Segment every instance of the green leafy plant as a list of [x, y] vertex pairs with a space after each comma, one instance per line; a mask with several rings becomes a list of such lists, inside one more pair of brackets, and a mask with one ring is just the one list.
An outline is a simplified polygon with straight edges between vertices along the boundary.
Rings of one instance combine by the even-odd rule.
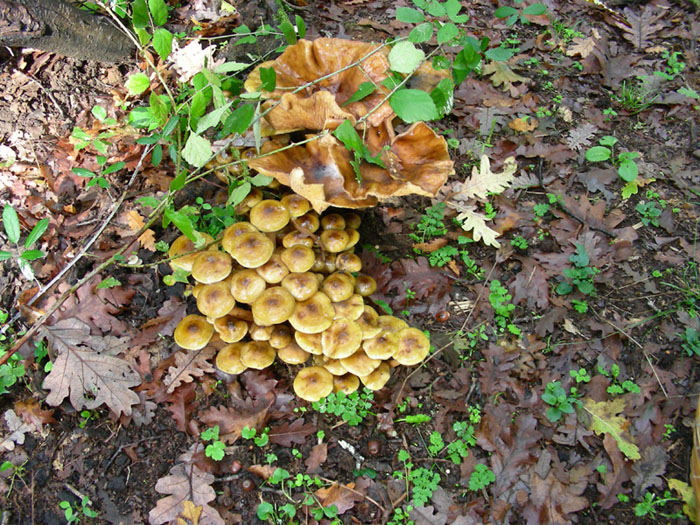
[[416, 232], [408, 235], [414, 242], [422, 242], [447, 235], [447, 229], [444, 223], [444, 214], [446, 205], [444, 202], [440, 202], [427, 208], [417, 224], [411, 226]]
[[658, 498], [654, 493], [648, 492], [645, 493], [642, 500], [635, 505], [634, 512], [636, 517], [643, 517], [647, 516], [653, 519], [657, 517], [657, 514], [665, 518], [674, 518], [682, 517], [679, 515], [673, 515], [660, 512], [660, 509], [664, 507], [668, 502], [677, 501], [677, 498], [672, 498], [670, 491], [665, 491], [662, 498]]
[[0, 261], [7, 260], [11, 258], [16, 259], [23, 276], [30, 280], [34, 279], [34, 273], [29, 263], [37, 259], [45, 257], [45, 253], [38, 249], [32, 249], [33, 245], [37, 242], [47, 229], [50, 221], [46, 218], [39, 221], [32, 229], [21, 247], [19, 243], [21, 235], [21, 229], [18, 216], [14, 208], [10, 204], [5, 204], [2, 215], [3, 225], [8, 241], [15, 246], [12, 251], [0, 250]]
[[210, 442], [205, 449], [205, 456], [217, 461], [223, 460], [225, 453], [225, 446], [223, 442], [219, 440], [219, 426], [217, 425], [203, 431], [200, 435], [200, 438], [205, 442], [209, 441]]
[[584, 383], [588, 383], [591, 379], [590, 375], [583, 367], [578, 370], [570, 370], [570, 376], [575, 380], [577, 384]]
[[475, 328], [465, 333], [459, 331], [455, 333], [452, 339], [453, 348], [459, 355], [460, 359], [465, 360], [469, 360], [480, 341], [488, 341], [488, 336], [486, 332], [486, 326], [482, 324]]
[[519, 235], [518, 235], [511, 240], [511, 245], [516, 248], [522, 250], [527, 250], [528, 248], [528, 240], [523, 237]]
[[469, 478], [468, 487], [470, 491], [478, 491], [483, 490], [495, 481], [495, 475], [491, 469], [487, 465], [481, 464], [477, 464]]
[[577, 388], [571, 387], [568, 395], [558, 380], [547, 384], [541, 399], [550, 406], [546, 412], [546, 416], [551, 422], [555, 423], [559, 421], [564, 414], [574, 413], [574, 408], [579, 402], [577, 398]]
[[397, 479], [405, 479], [407, 494], [410, 489], [411, 499], [411, 504], [418, 506], [425, 505], [432, 497], [434, 491], [438, 488], [440, 480], [440, 475], [427, 469], [422, 467], [414, 468], [414, 464], [410, 460], [410, 456], [408, 452], [404, 450], [400, 450], [398, 454], [398, 460], [403, 463], [404, 471], [394, 471], [393, 477]]
[[570, 262], [574, 264], [573, 268], [564, 269], [564, 276], [570, 281], [563, 281], [558, 284], [556, 288], [556, 292], [561, 295], [565, 295], [571, 293], [576, 289], [581, 293], [585, 295], [592, 295], [595, 290], [593, 278], [599, 271], [597, 268], [589, 266], [590, 260], [584, 245], [579, 242], [576, 246], [576, 252], [569, 257]]
[[520, 335], [521, 331], [510, 320], [515, 309], [515, 305], [511, 304], [512, 296], [504, 286], [497, 280], [493, 280], [490, 285], [489, 301], [494, 311], [494, 320], [500, 332], [506, 330], [515, 335]]
[[68, 524], [69, 523], [78, 523], [82, 517], [92, 518], [96, 518], [100, 515], [91, 508], [92, 502], [88, 497], [82, 497], [80, 504], [73, 504], [66, 500], [59, 501], [59, 506], [64, 512], [64, 516]]
[[535, 16], [547, 14], [547, 7], [541, 3], [533, 3], [521, 9], [522, 0], [514, 0], [518, 8], [509, 6], [500, 6], [494, 13], [495, 17], [501, 19], [505, 19], [505, 23], [509, 26], [513, 26], [518, 20], [523, 24], [528, 25], [529, 21], [526, 16]]
[[358, 426], [368, 415], [372, 414], [371, 409], [373, 397], [373, 392], [365, 388], [361, 391], [356, 391], [350, 394], [346, 394], [341, 391], [336, 393], [332, 393], [325, 398], [312, 403], [313, 409], [323, 414], [327, 413], [340, 417], [351, 426]]
[[432, 419], [429, 415], [425, 414], [413, 414], [394, 420], [397, 422], [404, 422], [408, 424], [417, 425], [423, 424], [431, 421]]
[[453, 260], [455, 256], [459, 255], [459, 250], [455, 247], [450, 245], [446, 245], [428, 254], [428, 260], [431, 266], [443, 267], [446, 264]]
[[613, 99], [632, 115], [637, 114], [649, 108], [659, 96], [657, 89], [653, 85], [646, 76], [640, 76], [631, 81], [623, 80], [617, 93], [612, 95]]
[[23, 478], [28, 460], [26, 460], [20, 465], [15, 465], [9, 461], [5, 461], [0, 464], [0, 472], [4, 472], [10, 470], [12, 471], [9, 484], [9, 488], [5, 497], [9, 497], [12, 492], [16, 479], [21, 480], [23, 484], [27, 485]]
[[622, 152], [616, 155], [614, 147], [617, 143], [618, 139], [612, 136], [604, 136], [599, 141], [599, 146], [593, 146], [586, 151], [585, 157], [588, 162], [603, 162], [610, 161], [613, 166], [617, 168], [618, 175], [624, 182], [631, 183], [637, 179], [638, 173], [638, 167], [635, 160], [640, 157], [640, 153], [636, 152]]
[[81, 429], [86, 427], [90, 421], [95, 421], [98, 417], [98, 412], [85, 409], [80, 412], [80, 419], [78, 425]]
[[678, 58], [684, 55], [680, 52], [670, 52], [666, 49], [662, 55], [662, 59], [666, 61], [665, 67], [664, 71], [658, 71], [654, 72], [654, 75], [662, 78], [665, 80], [669, 81], [682, 74], [686, 67], [686, 63]]
[[660, 217], [662, 213], [662, 209], [660, 209], [655, 201], [640, 201], [635, 207], [635, 211], [640, 214], [642, 223], [646, 226], [650, 225], [658, 227], [659, 226], [658, 217]]
[[633, 381], [628, 379], [620, 382], [620, 367], [615, 362], [611, 366], [611, 370], [609, 371], [599, 365], [597, 369], [600, 374], [611, 379], [611, 384], [608, 386], [607, 391], [610, 395], [620, 395], [626, 393], [640, 393], [640, 390], [637, 384]]
[[682, 349], [685, 350], [688, 356], [694, 356], [692, 355], [700, 356], [700, 331], [694, 328], [690, 327], [686, 327], [685, 332], [681, 335], [682, 345]]
[[257, 429], [245, 426], [241, 431], [241, 436], [245, 439], [253, 439], [255, 445], [261, 448], [266, 446], [269, 442], [269, 428], [265, 427], [259, 435], [256, 430]]

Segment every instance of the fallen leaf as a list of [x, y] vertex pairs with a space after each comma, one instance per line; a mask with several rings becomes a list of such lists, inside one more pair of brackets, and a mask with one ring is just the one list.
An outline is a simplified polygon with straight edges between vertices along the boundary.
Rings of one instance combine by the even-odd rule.
[[[149, 524], [154, 525], [160, 525], [175, 520], [185, 512], [185, 504], [188, 502], [202, 509], [199, 518], [199, 525], [226, 525], [216, 509], [207, 504], [216, 498], [216, 493], [212, 486], [215, 480], [214, 475], [203, 471], [191, 462], [192, 454], [186, 454], [178, 458], [180, 462], [170, 469], [169, 475], [159, 479], [154, 489], [161, 494], [167, 494], [168, 496], [159, 500], [156, 505], [149, 513]], [[183, 457], [189, 457], [189, 461], [183, 461]]]
[[267, 416], [268, 410], [274, 401], [274, 396], [271, 395], [266, 398], [264, 398], [255, 402], [251, 401], [246, 402], [232, 398], [229, 402], [230, 406], [211, 407], [204, 411], [199, 417], [200, 421], [210, 426], [218, 425], [220, 429], [219, 434], [221, 440], [229, 444], [233, 444], [241, 436], [241, 432], [245, 427], [254, 428], [259, 428]]
[[447, 522], [447, 515], [438, 511], [432, 506], [414, 506], [409, 513], [410, 519], [417, 525], [445, 525]]
[[492, 61], [483, 67], [482, 72], [484, 76], [492, 75], [490, 79], [493, 85], [497, 87], [503, 85], [508, 90], [514, 82], [529, 82], [529, 79], [521, 76], [514, 72], [505, 62], [497, 61]]
[[443, 238], [437, 238], [439, 239], [434, 239], [428, 242], [418, 243], [414, 244], [413, 247], [414, 249], [424, 253], [431, 253], [447, 245], [448, 243], [447, 239]]
[[662, 477], [665, 472], [668, 459], [668, 455], [662, 446], [655, 445], [644, 449], [641, 459], [632, 466], [634, 473], [631, 478], [633, 485], [633, 495], [635, 499], [642, 500], [642, 493], [649, 487], [653, 486], [662, 489], [664, 481]]
[[113, 351], [118, 338], [91, 336], [89, 325], [75, 318], [61, 320], [52, 326], [45, 326], [40, 329], [40, 336], [46, 338], [53, 349], [58, 354], [49, 373], [44, 380], [43, 388], [50, 391], [46, 399], [47, 405], [58, 406], [68, 395], [74, 408], [79, 411], [84, 408], [91, 410], [105, 404], [116, 414], [131, 415], [131, 406], [139, 402], [138, 394], [129, 389], [142, 383], [139, 374], [124, 360], [107, 354], [108, 350]]
[[514, 157], [509, 157], [504, 161], [501, 173], [495, 173], [491, 170], [489, 157], [482, 154], [479, 168], [473, 166], [471, 176], [462, 183], [454, 186], [452, 198], [459, 201], [463, 201], [474, 198], [485, 200], [488, 199], [489, 193], [502, 193], [510, 184], [514, 179], [514, 175], [518, 168]]
[[570, 130], [566, 140], [569, 147], [573, 150], [578, 151], [583, 148], [589, 146], [591, 140], [598, 129], [596, 126], [588, 122], [571, 130]]
[[587, 485], [586, 481], [575, 486], [563, 483], [555, 476], [554, 469], [543, 479], [535, 473], [530, 477], [530, 495], [527, 506], [523, 510], [523, 516], [527, 521], [528, 525], [538, 525], [542, 523], [572, 523], [568, 516], [588, 507], [590, 503], [586, 498], [581, 496]]
[[527, 117], [529, 118], [518, 117], [508, 123], [508, 127], [515, 131], [523, 133], [532, 131], [538, 127], [539, 123], [537, 119]]
[[273, 474], [278, 467], [271, 465], [261, 465], [257, 464], [249, 466], [246, 470], [252, 474], [256, 475], [260, 477], [265, 480], [269, 479]]
[[189, 383], [193, 381], [195, 377], [201, 377], [206, 373], [212, 373], [217, 370], [208, 360], [214, 357], [215, 351], [212, 347], [207, 347], [198, 351], [179, 351], [174, 354], [175, 366], [169, 367], [168, 372], [163, 381], [163, 385], [167, 387], [167, 392], [171, 393], [183, 383]]
[[290, 447], [294, 444], [304, 445], [306, 441], [306, 438], [317, 431], [317, 427], [310, 423], [304, 425], [304, 418], [294, 420], [291, 424], [286, 422], [271, 428], [268, 434], [270, 442], [286, 447]]
[[183, 505], [183, 511], [177, 519], [177, 525], [188, 525], [186, 520], [189, 520], [192, 525], [198, 525], [199, 521], [203, 508], [200, 506], [195, 506], [192, 501], [186, 500]]
[[0, 440], [0, 450], [5, 450], [10, 451], [14, 450], [16, 444], [20, 445], [24, 444], [25, 438], [25, 434], [32, 431], [32, 426], [26, 423], [11, 409], [4, 412], [5, 421], [10, 432], [11, 433]]
[[56, 421], [53, 417], [54, 410], [45, 410], [41, 408], [41, 404], [34, 398], [29, 398], [26, 400], [16, 402], [14, 406], [16, 412], [22, 419], [26, 423], [31, 426], [37, 431], [43, 434], [44, 430], [44, 425], [49, 424], [56, 423]]
[[314, 494], [324, 508], [332, 505], [336, 506], [338, 515], [341, 515], [354, 507], [355, 503], [364, 499], [364, 495], [355, 490], [355, 483], [351, 482], [346, 485], [340, 485], [335, 483], [328, 487], [318, 489]]
[[547, 278], [547, 274], [541, 266], [533, 259], [528, 256], [521, 260], [522, 266], [520, 271], [512, 282], [509, 288], [513, 294], [512, 304], [519, 304], [526, 299], [526, 305], [530, 308], [536, 307], [545, 311], [549, 306], [550, 302], [549, 295], [549, 283]]
[[326, 461], [327, 457], [327, 443], [320, 443], [313, 446], [310, 453], [308, 458], [305, 460], [305, 464], [307, 467], [306, 473], [309, 474], [322, 472], [320, 466]]
[[468, 232], [472, 232], [472, 237], [475, 242], [482, 241], [487, 245], [499, 248], [500, 244], [496, 239], [500, 234], [486, 225], [487, 220], [486, 216], [476, 211], [473, 206], [467, 206], [457, 202], [448, 201], [447, 204], [457, 210], [458, 214], [455, 218], [460, 224], [463, 229]]
[[156, 244], [155, 236], [155, 232], [150, 229], [146, 229], [143, 234], [138, 237], [138, 240], [141, 246], [146, 249], [151, 251], [155, 251], [155, 242]]
[[636, 460], [641, 458], [638, 447], [633, 442], [631, 437], [628, 432], [630, 422], [622, 416], [617, 415], [625, 410], [625, 403], [623, 398], [617, 398], [611, 401], [596, 402], [590, 399], [584, 399], [583, 409], [591, 415], [590, 429], [599, 435], [608, 434], [614, 438], [617, 443], [620, 450], [627, 458]]
[[655, 13], [652, 7], [646, 5], [639, 15], [627, 7], [624, 11], [627, 24], [620, 21], [615, 21], [615, 25], [624, 31], [623, 37], [634, 45], [637, 50], [641, 49], [649, 44], [650, 38], [657, 32], [666, 27], [663, 22], [659, 23], [665, 12]]
[[677, 492], [681, 497], [683, 501], [683, 511], [694, 524], [698, 524], [698, 518], [696, 508], [696, 502], [692, 487], [680, 480], [673, 478], [668, 479], [669, 488]]

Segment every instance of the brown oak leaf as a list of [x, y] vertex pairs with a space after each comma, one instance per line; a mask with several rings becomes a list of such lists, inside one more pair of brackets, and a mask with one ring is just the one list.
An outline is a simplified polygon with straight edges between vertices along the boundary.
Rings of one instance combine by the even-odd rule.
[[170, 367], [163, 383], [167, 388], [167, 392], [172, 393], [179, 386], [183, 383], [191, 383], [195, 377], [200, 377], [207, 373], [211, 373], [215, 372], [215, 368], [208, 360], [214, 357], [215, 351], [212, 347], [207, 347], [199, 351], [194, 352], [190, 351], [179, 351], [174, 354], [175, 366]]
[[359, 490], [355, 490], [355, 482], [351, 482], [346, 485], [339, 485], [335, 483], [328, 487], [318, 489], [314, 494], [324, 508], [335, 504], [338, 511], [338, 515], [341, 515], [354, 507], [355, 503], [364, 499], [364, 494]]
[[310, 423], [304, 425], [304, 419], [301, 418], [294, 421], [290, 424], [286, 422], [271, 428], [269, 432], [269, 438], [271, 442], [286, 447], [290, 447], [294, 444], [301, 445], [305, 443], [308, 436], [316, 432], [317, 427]]
[[327, 457], [327, 443], [320, 443], [312, 447], [311, 451], [308, 458], [304, 461], [307, 467], [307, 474], [318, 473], [321, 471], [320, 466], [326, 461]]
[[270, 407], [274, 401], [274, 395], [271, 394], [256, 401], [249, 400], [246, 402], [233, 398], [229, 402], [230, 406], [211, 407], [203, 412], [199, 417], [200, 421], [210, 426], [218, 425], [220, 429], [219, 434], [221, 440], [226, 442], [232, 445], [241, 435], [241, 431], [246, 427], [253, 428], [257, 428], [261, 426], [267, 416]]

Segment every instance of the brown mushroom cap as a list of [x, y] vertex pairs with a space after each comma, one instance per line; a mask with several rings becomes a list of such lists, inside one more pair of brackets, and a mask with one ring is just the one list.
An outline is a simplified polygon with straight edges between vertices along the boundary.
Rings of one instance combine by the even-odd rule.
[[253, 225], [248, 222], [242, 221], [233, 224], [223, 231], [222, 246], [226, 252], [233, 256], [232, 250], [234, 242], [236, 238], [244, 233], [256, 232], [257, 230]]
[[371, 295], [375, 292], [377, 288], [377, 284], [375, 280], [371, 277], [364, 274], [360, 274], [355, 277], [355, 293], [357, 293], [363, 297], [367, 297]]
[[296, 194], [288, 194], [281, 198], [280, 201], [288, 210], [291, 216], [295, 218], [302, 216], [310, 210], [311, 206], [308, 200], [301, 196]]
[[329, 371], [333, 376], [340, 376], [344, 375], [349, 372], [342, 366], [341, 360], [337, 359], [329, 359], [324, 356], [315, 356], [315, 363]]
[[288, 364], [295, 365], [299, 365], [305, 363], [310, 358], [311, 354], [302, 349], [295, 341], [291, 341], [288, 345], [278, 350], [277, 355], [279, 359]]
[[294, 312], [289, 320], [290, 323], [295, 330], [306, 333], [317, 333], [322, 332], [328, 328], [331, 324], [334, 316], [334, 310], [330, 300], [326, 295], [321, 292], [316, 292], [309, 300], [298, 302], [295, 307]]
[[274, 242], [264, 234], [260, 232], [248, 232], [240, 235], [235, 238], [232, 243], [230, 252], [233, 258], [242, 266], [246, 268], [256, 268], [263, 265], [270, 259], [273, 254], [275, 246]]
[[349, 250], [355, 246], [359, 242], [360, 236], [357, 230], [348, 227], [345, 231], [348, 235], [348, 242], [346, 245], [345, 250]]
[[308, 334], [297, 331], [294, 334], [294, 338], [298, 345], [306, 351], [314, 355], [323, 355], [322, 338], [322, 333]]
[[278, 284], [288, 275], [290, 270], [283, 260], [280, 254], [275, 253], [265, 264], [256, 268], [255, 270], [267, 283], [274, 284]]
[[287, 233], [282, 240], [282, 244], [285, 248], [289, 248], [293, 246], [299, 245], [308, 246], [309, 248], [313, 248], [314, 242], [313, 238], [307, 234], [296, 230]]
[[244, 345], [243, 343], [234, 342], [223, 347], [217, 354], [215, 361], [216, 366], [222, 371], [229, 374], [240, 374], [248, 368], [240, 361], [241, 350]]
[[334, 319], [345, 318], [355, 321], [361, 317], [364, 311], [364, 302], [362, 297], [358, 294], [354, 294], [348, 299], [333, 303], [335, 314]]
[[314, 274], [309, 272], [305, 272], [303, 273], [290, 273], [282, 280], [281, 285], [289, 291], [296, 301], [305, 301], [312, 297], [319, 289], [319, 284], [318, 280]]
[[336, 319], [331, 325], [322, 335], [323, 354], [328, 357], [334, 359], [342, 359], [350, 356], [360, 348], [362, 341], [362, 331], [358, 324], [348, 319]]
[[336, 268], [340, 271], [344, 271], [350, 273], [359, 272], [362, 268], [362, 262], [359, 256], [353, 253], [347, 252], [340, 252], [336, 257], [335, 262]]
[[398, 348], [393, 356], [401, 365], [408, 366], [412, 366], [418, 364], [428, 355], [430, 347], [430, 342], [423, 332], [417, 328], [409, 327], [402, 330], [397, 333], [398, 341]]
[[260, 202], [251, 209], [249, 217], [250, 221], [256, 228], [262, 232], [275, 232], [284, 228], [290, 222], [290, 214], [288, 209], [279, 201], [268, 199]]
[[341, 359], [341, 363], [347, 371], [361, 377], [369, 375], [378, 367], [382, 360], [369, 358], [363, 350], [358, 350], [350, 356], [345, 358]]
[[197, 315], [187, 315], [179, 322], [174, 332], [174, 339], [177, 345], [184, 349], [193, 350], [198, 350], [205, 347], [209, 342], [214, 332], [213, 326], [207, 322], [205, 317]]
[[333, 376], [325, 369], [321, 367], [308, 367], [300, 370], [293, 382], [294, 392], [302, 399], [312, 402], [318, 401], [332, 393], [333, 387]]
[[235, 301], [231, 294], [228, 282], [223, 281], [204, 285], [197, 295], [197, 307], [200, 313], [210, 318], [219, 318], [224, 316], [230, 312], [235, 306]]
[[[169, 263], [172, 269], [180, 269], [188, 272], [192, 272], [192, 265], [195, 259], [201, 252], [197, 250], [194, 243], [185, 235], [181, 235], [172, 243], [168, 251], [168, 255], [171, 259]], [[206, 244], [212, 243], [213, 239], [209, 234], [202, 233]]]
[[358, 377], [356, 375], [349, 373], [339, 376], [334, 376], [333, 392], [337, 392], [341, 391], [348, 395], [356, 391], [359, 387], [360, 382]]
[[333, 253], [337, 253], [346, 249], [349, 241], [349, 234], [343, 230], [337, 230], [331, 229], [329, 230], [324, 230], [320, 236], [320, 242], [322, 247], [327, 251]]
[[261, 341], [254, 341], [243, 344], [240, 354], [240, 359], [243, 364], [249, 368], [260, 370], [266, 368], [272, 364], [276, 356], [276, 352], [267, 342]]
[[265, 280], [254, 270], [250, 269], [236, 271], [229, 281], [230, 289], [232, 295], [236, 301], [247, 304], [252, 304], [263, 292], [266, 288], [267, 284]]
[[275, 286], [265, 290], [260, 296], [252, 305], [252, 312], [255, 323], [261, 326], [268, 326], [282, 323], [288, 320], [295, 311], [295, 301], [291, 294], [284, 288], [280, 286]]
[[210, 284], [221, 281], [227, 278], [231, 272], [233, 262], [231, 258], [227, 253], [219, 251], [207, 250], [197, 255], [192, 264], [192, 275], [195, 280], [204, 284]]
[[378, 323], [378, 313], [371, 307], [365, 304], [363, 312], [359, 319], [357, 321], [361, 328], [363, 333], [363, 340], [372, 338], [381, 332], [381, 328]]
[[248, 333], [248, 323], [242, 320], [229, 315], [225, 315], [216, 319], [213, 324], [216, 331], [224, 342], [229, 343], [234, 343], [240, 341]]
[[382, 330], [390, 332], [398, 332], [406, 328], [408, 328], [408, 324], [404, 321], [394, 316], [388, 315], [380, 315], [378, 318], [378, 323]]
[[344, 213], [345, 222], [346, 224], [346, 228], [351, 228], [356, 230], [360, 228], [361, 222], [361, 218], [359, 214], [352, 212]]
[[398, 334], [391, 332], [381, 331], [372, 338], [364, 340], [361, 346], [369, 358], [384, 360], [392, 358], [394, 354], [398, 349]]
[[254, 323], [249, 326], [249, 333], [252, 340], [257, 341], [269, 341], [273, 330], [275, 326], [260, 326]]
[[343, 272], [336, 272], [329, 275], [322, 283], [321, 290], [330, 298], [332, 302], [338, 302], [347, 300], [353, 295], [355, 282], [352, 276]]
[[337, 213], [327, 213], [321, 217], [321, 227], [325, 230], [331, 229], [340, 230], [345, 230], [346, 226], [346, 222], [344, 217]]
[[320, 222], [319, 215], [313, 210], [306, 213], [300, 217], [296, 221], [296, 225], [301, 231], [306, 230], [312, 233], [316, 232], [320, 226]]
[[285, 324], [280, 325], [275, 325], [270, 335], [269, 342], [273, 348], [278, 349], [282, 348], [290, 344], [293, 340], [293, 332], [291, 328]]
[[309, 271], [313, 265], [316, 257], [312, 248], [302, 245], [297, 245], [283, 249], [280, 255], [281, 259], [289, 270], [290, 271], [296, 273], [301, 273]]
[[376, 391], [384, 387], [390, 378], [391, 370], [390, 366], [385, 362], [381, 362], [379, 366], [370, 374], [367, 376], [360, 376], [359, 378], [365, 387], [371, 390]]

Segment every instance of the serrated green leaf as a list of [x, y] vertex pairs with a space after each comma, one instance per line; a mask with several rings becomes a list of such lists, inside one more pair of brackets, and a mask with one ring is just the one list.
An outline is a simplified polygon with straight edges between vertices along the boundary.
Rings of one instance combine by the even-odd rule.
[[176, 127], [179, 121], [179, 116], [175, 115], [175, 116], [171, 117], [163, 129], [163, 138], [165, 138], [169, 136]]
[[547, 11], [547, 7], [540, 3], [536, 3], [528, 6], [523, 9], [522, 14], [525, 15], [536, 16], [545, 14]]
[[218, 74], [225, 74], [229, 73], [236, 72], [243, 70], [250, 66], [250, 64], [238, 62], [226, 62], [214, 68], [214, 72]]
[[446, 43], [456, 38], [459, 34], [459, 30], [454, 23], [448, 22], [441, 27], [438, 31], [437, 36], [437, 41], [439, 45]]
[[408, 23], [420, 23], [425, 20], [425, 16], [422, 12], [417, 9], [412, 8], [408, 7], [398, 7], [396, 10], [396, 19], [401, 22]]
[[185, 235], [193, 242], [197, 243], [197, 236], [190, 217], [183, 213], [167, 208], [164, 210], [164, 218], [175, 225], [181, 233]]
[[611, 151], [609, 148], [602, 146], [593, 146], [586, 151], [585, 157], [587, 161], [592, 162], [600, 162], [609, 160], [611, 156]]
[[344, 122], [333, 131], [333, 135], [340, 141], [350, 150], [361, 152], [364, 146], [362, 140], [350, 121], [346, 119]]
[[261, 174], [258, 174], [248, 180], [253, 186], [260, 187], [265, 187], [269, 185], [275, 178]]
[[148, 9], [145, 0], [134, 0], [132, 3], [132, 23], [135, 29], [143, 29], [149, 26], [149, 22]]
[[49, 218], [44, 218], [37, 223], [32, 230], [25, 241], [24, 247], [28, 250], [44, 233], [47, 229], [49, 224]]
[[20, 233], [20, 225], [17, 213], [13, 207], [8, 204], [6, 204], [3, 209], [3, 225], [9, 241], [14, 244], [19, 243]]
[[355, 102], [359, 101], [363, 99], [371, 94], [376, 90], [376, 86], [371, 82], [362, 82], [356, 91], [346, 102], [342, 104], [343, 107]]
[[424, 91], [413, 89], [403, 89], [394, 93], [390, 99], [390, 105], [399, 118], [408, 123], [412, 123], [420, 121], [427, 121], [440, 118], [439, 113], [431, 96]]
[[156, 51], [162, 60], [166, 60], [172, 51], [172, 46], [173, 34], [165, 28], [157, 28], [153, 35], [153, 46]]
[[187, 170], [182, 170], [171, 182], [169, 189], [170, 192], [174, 192], [178, 191], [183, 188], [186, 183], [187, 175]]
[[204, 166], [212, 156], [212, 150], [209, 140], [194, 133], [191, 133], [182, 151], [182, 157], [191, 165], [199, 168]]
[[164, 25], [167, 21], [168, 13], [167, 6], [163, 0], [148, 0], [148, 6], [155, 25], [159, 26]]
[[102, 121], [105, 119], [107, 115], [106, 110], [102, 107], [98, 105], [97, 105], [93, 107], [91, 111], [92, 115], [100, 121]]
[[261, 81], [261, 90], [270, 92], [275, 90], [276, 84], [276, 71], [272, 68], [268, 68], [260, 67], [259, 70]]
[[409, 34], [408, 39], [410, 42], [417, 43], [421, 43], [429, 41], [432, 37], [434, 28], [432, 23], [428, 22], [424, 22], [413, 28]]
[[148, 89], [150, 84], [148, 76], [143, 73], [136, 73], [129, 76], [127, 80], [126, 85], [130, 95], [140, 95]]
[[454, 102], [454, 85], [452, 79], [448, 78], [443, 78], [438, 84], [430, 93], [430, 95], [434, 103], [441, 118], [450, 113], [452, 110]]
[[252, 122], [255, 114], [255, 106], [252, 104], [243, 104], [237, 108], [228, 116], [223, 125], [222, 134], [225, 136], [235, 133], [242, 134], [248, 129]]
[[109, 276], [109, 277], [101, 281], [96, 287], [98, 289], [107, 289], [119, 286], [122, 284], [119, 280], [112, 276]]
[[396, 44], [391, 50], [388, 57], [389, 63], [392, 70], [399, 73], [408, 74], [413, 72], [418, 67], [425, 57], [425, 53], [416, 47], [412, 42], [403, 41]]
[[288, 45], [294, 45], [297, 41], [297, 37], [295, 29], [290, 22], [286, 20], [279, 24], [279, 28], [282, 32]]
[[161, 144], [156, 144], [152, 151], [151, 158], [151, 163], [154, 167], [158, 167], [160, 164], [162, 160], [163, 149]]
[[161, 96], [156, 94], [152, 92], [149, 97], [149, 103], [152, 117], [156, 121], [159, 126], [161, 126], [166, 123], [168, 116], [168, 107]]
[[210, 128], [217, 126], [220, 122], [222, 117], [234, 101], [231, 101], [223, 106], [217, 109], [213, 110], [205, 115], [198, 121], [197, 130], [196, 129], [197, 134], [201, 134]]

